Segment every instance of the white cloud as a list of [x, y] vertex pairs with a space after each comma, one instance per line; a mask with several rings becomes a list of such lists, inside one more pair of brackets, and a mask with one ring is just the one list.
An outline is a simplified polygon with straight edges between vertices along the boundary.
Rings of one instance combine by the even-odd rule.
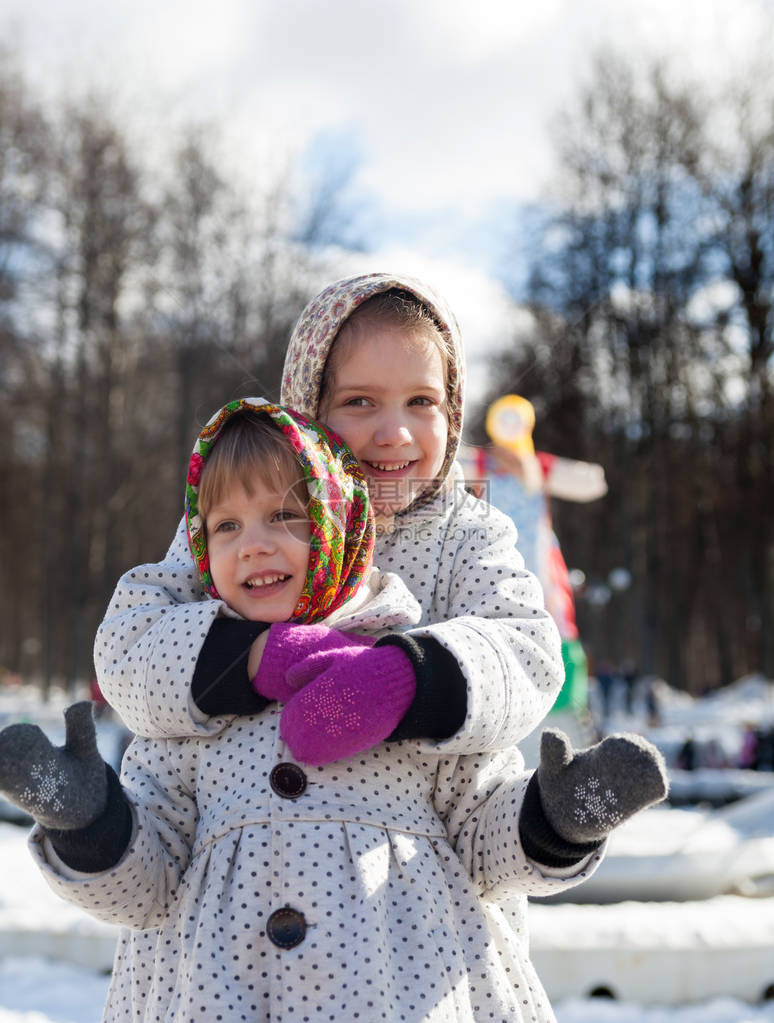
[[512, 201], [538, 199], [550, 181], [552, 162], [546, 127], [551, 113], [574, 97], [593, 50], [611, 42], [635, 61], [658, 53], [712, 81], [736, 67], [746, 67], [757, 48], [771, 40], [771, 0], [542, 0], [537, 4], [514, 0], [392, 0], [390, 4], [359, 0], [219, 0], [217, 7], [204, 0], [98, 2], [94, 0], [4, 0], [0, 30], [19, 41], [23, 66], [48, 95], [95, 85], [115, 95], [134, 115], [147, 139], [165, 138], [174, 119], [194, 117], [221, 125], [231, 157], [244, 176], [258, 178], [267, 166], [278, 167], [320, 131], [349, 135], [363, 158], [356, 183], [380, 203], [383, 217], [401, 223], [401, 235], [408, 238], [412, 221], [418, 226], [412, 250], [385, 249], [373, 257], [358, 257], [359, 267], [398, 269], [425, 277], [449, 296], [466, 337], [473, 393], [483, 386], [483, 358], [512, 334], [506, 294], [474, 264], [481, 254], [442, 259], [438, 252], [459, 252], [466, 228], [501, 198]]
[[592, 49], [609, 41], [636, 57], [652, 53], [669, 54], [677, 64], [712, 77], [745, 60], [766, 29], [765, 0], [666, 0], [543, 0], [539, 5], [503, 0], [394, 0], [389, 4], [336, 0], [323, 4], [315, 0], [223, 0], [215, 7], [203, 0], [159, 4], [144, 0], [107, 5], [91, 0], [74, 0], [67, 4], [6, 0], [0, 28], [16, 24], [29, 68], [52, 89], [89, 80], [118, 92], [161, 123], [173, 112], [238, 124], [245, 153], [299, 147], [319, 129], [347, 129], [357, 136], [364, 157], [360, 182], [390, 206], [409, 211], [455, 203], [471, 212], [493, 195], [532, 199], [542, 192], [551, 166], [545, 126], [550, 113], [571, 94]]

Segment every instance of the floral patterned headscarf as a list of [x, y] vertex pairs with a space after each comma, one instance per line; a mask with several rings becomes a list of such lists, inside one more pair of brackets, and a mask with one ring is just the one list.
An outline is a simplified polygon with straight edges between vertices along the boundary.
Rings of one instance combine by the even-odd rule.
[[325, 618], [354, 595], [371, 565], [374, 541], [374, 521], [362, 472], [351, 451], [336, 434], [304, 415], [261, 398], [248, 397], [229, 402], [211, 418], [199, 435], [190, 458], [185, 491], [185, 514], [189, 546], [205, 592], [214, 599], [219, 597], [211, 576], [204, 523], [198, 512], [199, 484], [202, 470], [225, 425], [233, 416], [248, 411], [268, 417], [288, 440], [302, 469], [309, 496], [308, 506], [311, 528], [309, 564], [305, 583], [291, 621], [312, 623]]
[[445, 458], [437, 479], [420, 493], [408, 508], [398, 514], [397, 519], [429, 503], [442, 488], [451, 470], [459, 444], [462, 428], [465, 362], [459, 327], [453, 314], [444, 300], [429, 286], [411, 277], [385, 273], [372, 273], [338, 281], [330, 285], [313, 298], [302, 313], [294, 329], [285, 357], [281, 395], [281, 401], [311, 416], [318, 416], [325, 364], [331, 348], [341, 327], [358, 306], [372, 297], [394, 289], [409, 293], [428, 310], [453, 352], [446, 358], [448, 434]]

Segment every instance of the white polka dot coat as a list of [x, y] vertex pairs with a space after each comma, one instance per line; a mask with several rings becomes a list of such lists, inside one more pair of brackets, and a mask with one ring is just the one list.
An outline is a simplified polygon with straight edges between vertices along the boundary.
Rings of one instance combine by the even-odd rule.
[[[123, 925], [104, 1020], [109, 1021], [334, 1021], [486, 1021], [548, 1023], [555, 1018], [529, 959], [525, 921], [526, 893], [547, 894], [579, 882], [596, 868], [597, 856], [571, 877], [557, 877], [526, 858], [519, 840], [517, 821], [527, 780], [520, 753], [463, 754], [412, 741], [380, 744], [367, 753], [315, 769], [295, 762], [278, 734], [279, 706], [271, 705], [261, 715], [231, 719], [215, 734], [163, 740], [135, 739], [125, 757], [122, 780], [133, 807], [135, 825], [129, 851], [113, 869], [96, 875], [79, 874], [61, 864], [39, 828], [30, 835], [32, 853], [54, 891], [98, 918]], [[337, 621], [338, 627], [380, 632], [384, 622], [416, 617], [416, 605], [384, 606], [401, 592], [394, 580], [362, 609]], [[507, 921], [495, 900], [518, 893]]]

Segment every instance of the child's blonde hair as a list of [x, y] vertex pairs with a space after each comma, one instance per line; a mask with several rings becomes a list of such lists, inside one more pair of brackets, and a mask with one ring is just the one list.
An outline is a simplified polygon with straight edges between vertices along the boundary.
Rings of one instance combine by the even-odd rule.
[[209, 512], [238, 481], [249, 495], [253, 493], [254, 480], [258, 477], [279, 493], [292, 492], [302, 505], [307, 506], [308, 496], [303, 470], [290, 443], [277, 426], [268, 418], [245, 410], [234, 416], [225, 424], [212, 451], [203, 468], [199, 485], [198, 505], [200, 515], [205, 523]]
[[447, 418], [449, 414], [451, 401], [448, 388], [449, 366], [456, 356], [451, 342], [426, 305], [410, 292], [393, 288], [369, 298], [354, 310], [340, 328], [330, 348], [323, 372], [319, 404], [319, 415], [323, 414], [335, 378], [336, 370], [348, 353], [356, 330], [369, 325], [377, 325], [398, 328], [418, 339], [424, 339], [434, 344], [441, 354], [447, 400]]

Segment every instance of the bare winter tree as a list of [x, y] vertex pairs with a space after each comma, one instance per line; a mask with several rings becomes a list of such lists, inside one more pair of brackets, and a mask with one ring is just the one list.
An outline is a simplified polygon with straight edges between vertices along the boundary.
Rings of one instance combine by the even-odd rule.
[[170, 129], [170, 157], [151, 172], [132, 132], [104, 99], [93, 98], [40, 112], [9, 61], [0, 58], [0, 422], [6, 441], [0, 448], [4, 528], [0, 534], [0, 559], [13, 585], [0, 592], [0, 669], [40, 678], [45, 692], [53, 682], [74, 687], [91, 678], [93, 636], [119, 575], [130, 566], [162, 557], [181, 516], [184, 473], [191, 446], [206, 417], [230, 398], [251, 393], [279, 397], [281, 367], [290, 331], [309, 295], [318, 287], [337, 218], [320, 214], [332, 195], [346, 207], [339, 183], [318, 182], [320, 193], [295, 194], [292, 169], [245, 184], [221, 155], [216, 136], [201, 128]]
[[42, 112], [29, 94], [9, 52], [0, 52], [0, 430], [4, 439], [0, 449], [0, 508], [4, 525], [0, 535], [0, 561], [10, 582], [0, 595], [0, 668], [17, 672], [28, 668], [38, 650], [40, 621], [36, 606], [40, 585], [40, 571], [33, 555], [41, 540], [43, 520], [34, 497], [41, 482], [41, 365], [33, 326], [18, 314], [24, 295], [34, 281], [38, 266], [46, 258], [37, 228], [47, 191], [47, 125]]
[[[118, 483], [117, 437], [125, 425], [118, 417], [122, 370], [128, 341], [123, 332], [121, 310], [133, 262], [140, 257], [150, 217], [140, 196], [139, 173], [128, 153], [126, 140], [103, 106], [93, 101], [65, 112], [57, 127], [52, 165], [51, 210], [56, 250], [55, 343], [51, 363], [51, 393], [47, 404], [50, 478], [46, 483], [51, 515], [44, 555], [48, 579], [64, 576], [61, 587], [52, 587], [46, 601], [56, 602], [69, 650], [58, 652], [58, 667], [72, 681], [88, 673], [91, 660], [91, 636], [105, 591], [114, 579], [117, 566], [115, 547], [116, 521], [110, 510]], [[46, 619], [54, 619], [51, 605]]]
[[[761, 411], [770, 388], [771, 217], [772, 153], [764, 118], [753, 131], [738, 92], [711, 99], [696, 83], [682, 82], [659, 63], [642, 76], [614, 55], [599, 58], [578, 105], [561, 119], [557, 138], [562, 178], [533, 265], [529, 295], [535, 330], [504, 358], [496, 376], [507, 373], [538, 406], [539, 441], [557, 452], [604, 461], [611, 491], [604, 503], [582, 511], [557, 506], [556, 517], [569, 559], [602, 580], [619, 564], [631, 569], [635, 581], [628, 594], [610, 602], [599, 657], [633, 657], [643, 671], [659, 671], [676, 684], [696, 688], [752, 670], [773, 670], [763, 641], [752, 651], [748, 636], [751, 618], [764, 636], [771, 625], [771, 534], [749, 502], [764, 509], [763, 476], [742, 467], [770, 459], [771, 423]], [[727, 121], [749, 126], [723, 149], [712, 143], [713, 119], [721, 108]], [[747, 409], [756, 407], [754, 443]], [[739, 344], [750, 353], [746, 366], [739, 359]], [[717, 294], [732, 296], [718, 309]]]
[[[727, 507], [715, 529], [723, 529], [723, 545], [736, 551], [732, 567], [740, 594], [745, 594], [743, 627], [749, 638], [751, 659], [770, 677], [774, 672], [774, 531], [769, 508], [774, 457], [774, 405], [772, 401], [772, 359], [774, 347], [774, 94], [760, 84], [768, 79], [751, 74], [731, 87], [728, 103], [710, 107], [707, 130], [700, 146], [686, 154], [686, 165], [703, 191], [705, 215], [711, 222], [710, 238], [713, 251], [718, 254], [731, 288], [728, 301], [715, 312], [715, 327], [724, 340], [725, 360], [736, 367], [737, 392], [730, 399], [733, 409], [733, 473], [728, 481], [738, 498], [733, 511]], [[726, 504], [728, 496], [717, 494], [715, 500]]]

